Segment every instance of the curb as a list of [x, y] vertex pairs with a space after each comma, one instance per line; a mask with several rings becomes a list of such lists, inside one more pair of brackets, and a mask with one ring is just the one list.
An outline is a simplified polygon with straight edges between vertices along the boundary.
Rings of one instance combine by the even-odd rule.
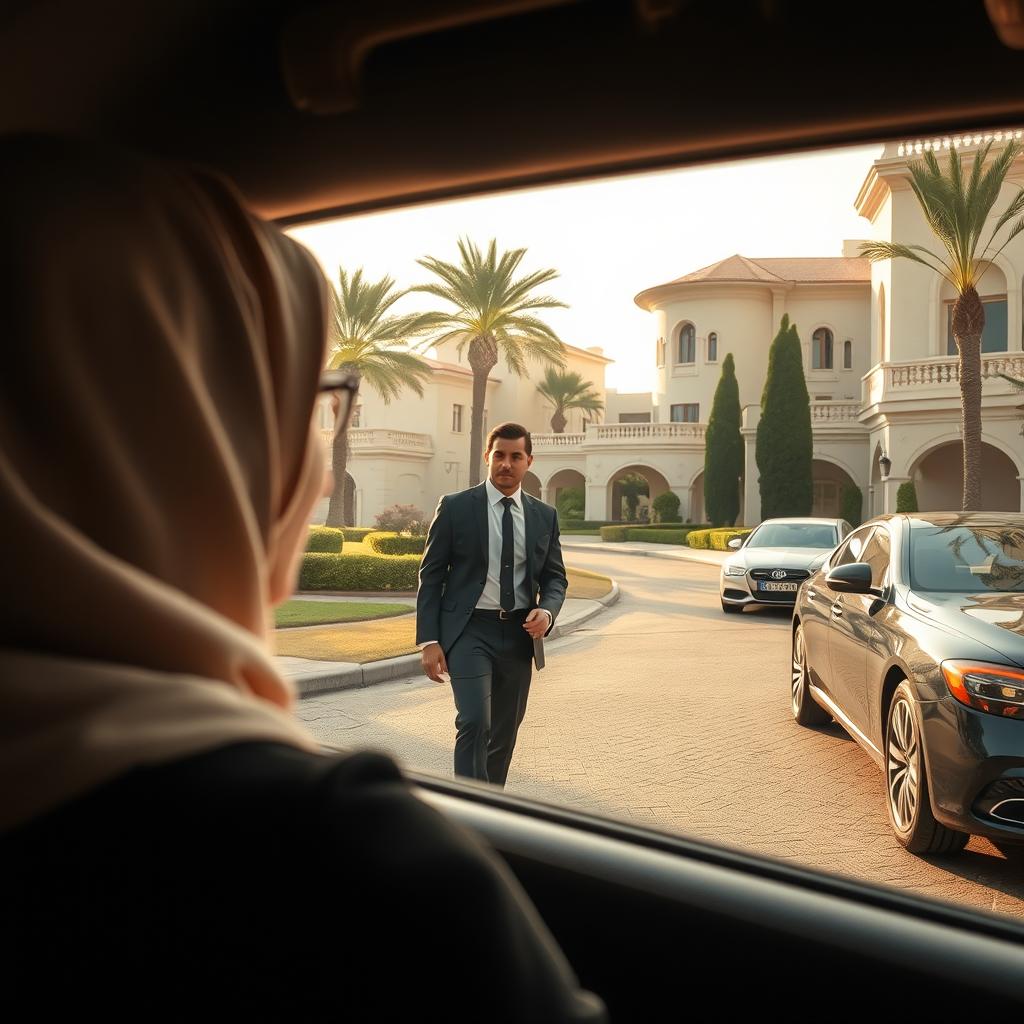
[[[365, 687], [393, 680], [420, 670], [421, 660], [418, 653], [361, 664], [348, 663], [334, 669], [291, 676], [298, 698]], [[596, 602], [598, 606], [587, 610], [571, 622], [563, 624], [556, 622], [547, 639], [554, 640], [569, 635], [584, 623], [589, 621], [619, 600], [620, 590], [618, 583], [612, 579], [612, 590], [602, 597], [590, 599]]]
[[649, 557], [675, 561], [692, 561], [721, 567], [722, 562], [716, 559], [706, 557], [696, 554], [641, 550], [628, 548], [613, 542], [605, 548], [600, 548], [594, 544], [575, 544], [569, 541], [563, 541], [562, 546], [570, 550], [589, 551], [596, 551], [601, 553], [629, 555], [636, 557]]

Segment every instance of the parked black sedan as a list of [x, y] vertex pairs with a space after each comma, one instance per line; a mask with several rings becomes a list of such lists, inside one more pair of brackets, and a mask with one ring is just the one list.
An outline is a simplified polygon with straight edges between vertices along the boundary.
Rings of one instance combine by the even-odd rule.
[[960, 851], [973, 833], [1004, 841], [1024, 841], [1024, 515], [1009, 513], [918, 513], [878, 517], [856, 530], [800, 588], [794, 609], [792, 645], [792, 710], [798, 723], [811, 727], [835, 718], [884, 770], [889, 819], [899, 841], [915, 854]]

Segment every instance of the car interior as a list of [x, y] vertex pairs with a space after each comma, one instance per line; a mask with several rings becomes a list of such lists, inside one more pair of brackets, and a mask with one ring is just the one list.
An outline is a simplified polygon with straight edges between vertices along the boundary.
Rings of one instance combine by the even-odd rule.
[[[971, 0], [948, 10], [914, 0], [879, 7], [818, 5], [792, 0], [385, 0], [359, 2], [184, 0], [169, 4], [10, 0], [0, 5], [0, 126], [5, 133], [39, 131], [97, 137], [159, 156], [202, 163], [234, 179], [255, 211], [286, 225], [450, 197], [738, 158], [1024, 123], [1024, 2]], [[1018, 1011], [1024, 1002], [1024, 924], [718, 846], [533, 802], [481, 786], [410, 773], [423, 797], [488, 840], [521, 880], [585, 986], [606, 1001], [612, 1021], [776, 1013], [794, 1017]]]

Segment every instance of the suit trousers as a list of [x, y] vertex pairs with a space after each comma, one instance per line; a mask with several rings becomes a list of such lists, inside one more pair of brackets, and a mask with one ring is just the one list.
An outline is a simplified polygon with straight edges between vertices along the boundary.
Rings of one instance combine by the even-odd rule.
[[519, 727], [525, 715], [532, 673], [533, 640], [523, 627], [527, 611], [515, 611], [505, 620], [474, 615], [448, 653], [447, 662], [457, 712], [454, 769], [456, 775], [487, 781], [500, 786], [505, 784]]

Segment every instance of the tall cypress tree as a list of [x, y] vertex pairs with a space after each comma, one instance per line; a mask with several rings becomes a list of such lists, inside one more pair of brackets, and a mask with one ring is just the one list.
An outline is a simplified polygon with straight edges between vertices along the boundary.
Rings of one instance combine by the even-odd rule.
[[761, 416], [756, 437], [756, 460], [759, 469], [762, 519], [784, 516], [809, 516], [813, 502], [812, 465], [813, 445], [808, 393], [804, 374], [800, 342], [795, 325], [790, 324], [788, 316], [784, 314], [779, 331], [770, 348], [767, 376], [761, 402]]
[[739, 478], [743, 471], [744, 460], [743, 441], [740, 431], [741, 410], [733, 356], [730, 352], [724, 359], [721, 376], [716, 390], [706, 433], [704, 473], [704, 497], [707, 514], [712, 526], [733, 525], [738, 515], [740, 503]]

